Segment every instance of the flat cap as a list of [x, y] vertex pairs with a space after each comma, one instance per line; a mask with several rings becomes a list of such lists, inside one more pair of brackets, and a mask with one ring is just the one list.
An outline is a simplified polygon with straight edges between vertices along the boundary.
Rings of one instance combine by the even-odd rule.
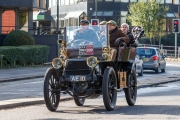
[[99, 23], [101, 24], [99, 25], [106, 25], [107, 21], [103, 21]]
[[117, 23], [115, 21], [111, 20], [109, 21], [105, 24], [110, 24], [114, 26], [117, 26]]

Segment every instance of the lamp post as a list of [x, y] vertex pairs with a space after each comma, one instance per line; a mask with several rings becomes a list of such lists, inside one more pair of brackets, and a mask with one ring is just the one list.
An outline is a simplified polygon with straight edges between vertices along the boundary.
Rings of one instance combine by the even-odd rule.
[[59, 29], [59, 0], [57, 0], [57, 32]]
[[96, 14], [95, 17], [97, 20], [97, 0], [95, 0], [95, 10]]

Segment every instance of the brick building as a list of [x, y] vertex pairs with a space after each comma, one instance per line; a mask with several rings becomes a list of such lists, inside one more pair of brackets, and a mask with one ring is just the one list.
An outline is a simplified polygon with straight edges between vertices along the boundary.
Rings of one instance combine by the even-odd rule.
[[49, 0], [0, 0], [0, 34], [8, 34], [11, 30], [15, 30], [19, 29], [24, 30], [30, 32], [33, 26], [33, 11], [46, 10], [48, 9], [48, 6]]

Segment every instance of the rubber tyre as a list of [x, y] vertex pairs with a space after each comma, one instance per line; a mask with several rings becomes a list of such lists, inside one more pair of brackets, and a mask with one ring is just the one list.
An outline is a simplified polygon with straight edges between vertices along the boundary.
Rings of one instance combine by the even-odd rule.
[[83, 106], [85, 102], [85, 98], [80, 98], [74, 97], [74, 101], [77, 106]]
[[104, 105], [107, 111], [111, 111], [114, 110], [116, 104], [117, 96], [117, 91], [113, 89], [116, 87], [117, 89], [117, 80], [115, 72], [113, 68], [111, 67], [107, 67], [104, 72], [102, 84], [102, 92]]
[[46, 73], [44, 79], [45, 77], [44, 84], [44, 98], [46, 106], [47, 107], [49, 111], [56, 111], [56, 110], [58, 107], [60, 99], [60, 92], [53, 92], [52, 89], [57, 89], [57, 84], [58, 78], [55, 72], [55, 69], [54, 68], [50, 68], [48, 69], [47, 69]]
[[131, 72], [128, 76], [128, 78], [126, 82], [127, 86], [127, 88], [124, 88], [125, 95], [127, 103], [129, 106], [133, 106], [135, 104], [137, 96], [137, 83], [136, 74], [134, 69], [133, 68]]

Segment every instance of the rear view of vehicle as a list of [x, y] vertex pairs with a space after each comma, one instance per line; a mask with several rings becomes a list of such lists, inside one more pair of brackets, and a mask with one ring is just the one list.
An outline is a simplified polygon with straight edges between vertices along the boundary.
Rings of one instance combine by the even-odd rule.
[[159, 73], [160, 69], [163, 72], [165, 72], [166, 63], [163, 55], [159, 49], [154, 47], [138, 47], [137, 49], [137, 53], [143, 60], [143, 69], [146, 70], [153, 70], [157, 73]]

